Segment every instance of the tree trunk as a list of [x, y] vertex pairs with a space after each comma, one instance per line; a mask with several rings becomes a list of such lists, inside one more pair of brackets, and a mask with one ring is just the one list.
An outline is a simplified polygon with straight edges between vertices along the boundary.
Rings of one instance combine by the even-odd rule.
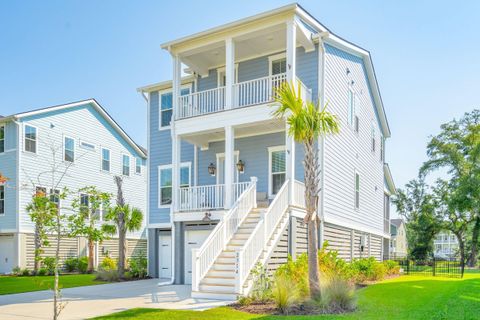
[[465, 266], [465, 246], [464, 241], [461, 235], [459, 234], [454, 234], [458, 237], [457, 238], [459, 244], [460, 260], [461, 276], [463, 277]]
[[122, 228], [119, 232], [119, 255], [118, 268], [119, 276], [123, 278], [125, 270], [126, 254], [126, 231]]
[[475, 222], [472, 233], [472, 243], [470, 255], [468, 260], [467, 265], [472, 268], [476, 266], [477, 261], [478, 249], [478, 244], [480, 232], [480, 216], [476, 216], [478, 217], [475, 220]]
[[34, 256], [34, 274], [37, 274], [39, 269], [40, 269], [41, 253], [41, 244], [40, 229], [38, 224], [35, 225], [34, 243], [35, 247]]
[[95, 244], [93, 240], [89, 239], [88, 242], [89, 253], [88, 264], [88, 273], [93, 273], [94, 271], [94, 256]]
[[54, 282], [54, 320], [57, 320], [61, 310], [59, 303], [60, 294], [59, 285], [59, 275], [58, 266], [59, 256], [61, 237], [61, 230], [59, 213], [57, 213], [56, 221], [57, 223], [56, 229], [57, 229], [56, 241], [55, 262], [54, 275], [55, 273]]
[[320, 278], [318, 260], [318, 241], [317, 237], [318, 233], [317, 223], [316, 219], [309, 222], [307, 226], [308, 226], [308, 260], [309, 280], [309, 284], [310, 294], [311, 298], [316, 299], [320, 298], [321, 294], [320, 289]]

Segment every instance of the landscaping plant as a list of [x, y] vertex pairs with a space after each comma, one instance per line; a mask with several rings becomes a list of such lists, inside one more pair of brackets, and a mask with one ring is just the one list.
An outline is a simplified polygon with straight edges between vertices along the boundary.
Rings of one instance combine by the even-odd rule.
[[283, 313], [287, 313], [289, 308], [295, 303], [299, 301], [301, 297], [296, 283], [292, 279], [287, 276], [279, 274], [274, 277], [273, 287], [272, 292], [272, 296], [275, 303], [278, 309]]
[[332, 273], [322, 279], [325, 281], [322, 284], [322, 296], [321, 303], [324, 308], [331, 312], [340, 312], [351, 311], [356, 308], [356, 303], [355, 286], [350, 282], [343, 277], [336, 274]]

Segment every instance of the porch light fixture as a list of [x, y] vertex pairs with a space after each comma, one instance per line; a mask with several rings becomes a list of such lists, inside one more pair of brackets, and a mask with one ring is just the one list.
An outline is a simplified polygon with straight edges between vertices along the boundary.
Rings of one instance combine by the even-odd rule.
[[216, 172], [216, 168], [214, 164], [213, 163], [209, 163], [211, 164], [208, 167], [208, 172], [211, 176], [215, 176]]
[[205, 211], [205, 215], [202, 219], [202, 221], [206, 222], [210, 222], [211, 220], [211, 213], [207, 211], [206, 213]]
[[245, 163], [240, 159], [237, 163], [236, 166], [238, 171], [243, 174], [244, 172]]

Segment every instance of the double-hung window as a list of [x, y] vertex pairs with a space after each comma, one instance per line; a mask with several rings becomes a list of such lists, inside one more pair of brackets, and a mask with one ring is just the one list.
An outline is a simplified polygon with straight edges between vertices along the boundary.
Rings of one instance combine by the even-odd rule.
[[[172, 166], [170, 165], [159, 166], [159, 207], [163, 207], [171, 205], [172, 201]], [[180, 187], [190, 187], [190, 163], [182, 163], [180, 170]]]
[[286, 179], [286, 153], [284, 147], [270, 147], [269, 150], [269, 171], [270, 175], [269, 182], [269, 195], [272, 196], [276, 195], [281, 188], [284, 183]]
[[64, 161], [69, 162], [74, 162], [75, 154], [75, 140], [69, 137], [64, 137]]
[[85, 214], [88, 214], [89, 206], [89, 195], [87, 194], [82, 194], [84, 193], [80, 194], [80, 211]]
[[25, 147], [25, 151], [33, 153], [37, 153], [37, 128], [27, 125], [25, 125], [24, 141]]
[[0, 153], [3, 153], [5, 150], [5, 126], [0, 126]]
[[4, 185], [0, 185], [0, 215], [6, 214], [5, 213], [5, 187]]
[[272, 60], [271, 65], [271, 73], [272, 75], [276, 75], [284, 73], [286, 73], [286, 58], [282, 58], [278, 59]]
[[376, 144], [376, 135], [374, 122], [372, 120], [371, 127], [371, 151], [374, 152], [375, 152]]
[[50, 189], [50, 202], [52, 202], [57, 208], [58, 210], [60, 207], [60, 191], [56, 189]]
[[352, 89], [350, 88], [349, 87], [348, 94], [348, 118], [348, 124], [355, 127], [356, 130], [355, 115], [355, 95]]
[[142, 158], [140, 157], [136, 157], [135, 173], [137, 174], [141, 174], [142, 160]]
[[170, 125], [173, 112], [173, 96], [172, 92], [167, 92], [160, 95], [160, 127], [162, 128], [171, 126]]
[[130, 157], [127, 155], [123, 155], [122, 158], [122, 174], [126, 176], [129, 176], [130, 174]]
[[354, 182], [354, 196], [355, 198], [354, 203], [355, 209], [359, 209], [360, 203], [360, 177], [358, 173], [356, 172], [355, 171]]
[[102, 170], [108, 172], [110, 172], [110, 150], [106, 149], [107, 148], [102, 148]]

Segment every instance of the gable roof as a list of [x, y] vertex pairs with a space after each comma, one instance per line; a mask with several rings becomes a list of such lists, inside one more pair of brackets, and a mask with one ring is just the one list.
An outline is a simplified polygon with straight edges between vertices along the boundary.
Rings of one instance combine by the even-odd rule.
[[91, 98], [92, 99], [88, 99], [70, 103], [42, 108], [36, 109], [30, 111], [19, 113], [4, 117], [0, 117], [1, 122], [12, 120], [19, 120], [26, 117], [37, 115], [54, 111], [68, 109], [88, 104], [92, 105], [95, 110], [100, 114], [127, 143], [140, 155], [144, 158], [146, 158], [147, 154], [145, 149], [134, 142], [134, 141], [107, 112], [95, 99]]
[[392, 219], [390, 220], [391, 224], [395, 225], [397, 228], [400, 227], [401, 224], [404, 223], [403, 219]]

